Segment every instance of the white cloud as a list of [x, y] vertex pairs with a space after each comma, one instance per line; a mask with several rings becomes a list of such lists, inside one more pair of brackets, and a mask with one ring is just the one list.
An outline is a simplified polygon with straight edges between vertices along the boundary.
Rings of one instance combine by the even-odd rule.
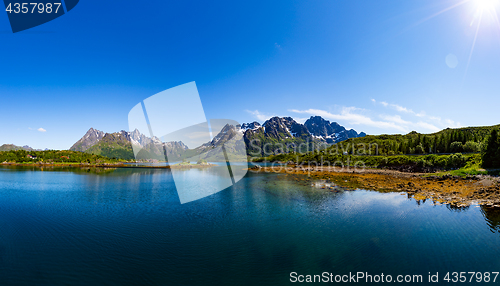
[[257, 110], [254, 111], [248, 110], [245, 111], [249, 113], [252, 115], [257, 119], [262, 122], [263, 122], [272, 117], [272, 115], [270, 115], [264, 114]]
[[[377, 116], [381, 119], [379, 121], [364, 114], [366, 110], [354, 107], [342, 107], [340, 113], [332, 113], [324, 110], [316, 109], [310, 109], [302, 110], [294, 109], [288, 110], [291, 112], [316, 116], [320, 116], [326, 119], [336, 121], [340, 121], [344, 124], [367, 126], [378, 128], [388, 133], [392, 131], [405, 134], [413, 130], [420, 132], [436, 132], [442, 129], [430, 122], [426, 122], [422, 120], [414, 121], [403, 119], [401, 115], [392, 115], [382, 114]], [[400, 108], [395, 109], [403, 113], [417, 115], [409, 109], [399, 106]], [[393, 107], [398, 105], [391, 106], [389, 103], [386, 103], [388, 107]], [[385, 106], [381, 101], [379, 103]], [[376, 99], [371, 101], [376, 102]]]
[[[450, 119], [444, 119], [444, 120], [439, 117], [435, 116], [427, 115], [425, 111], [422, 111], [418, 113], [410, 109], [397, 104], [391, 104], [383, 101], [379, 103], [385, 107], [387, 107], [397, 111], [401, 113], [404, 113], [422, 118], [424, 120], [428, 121], [432, 121], [432, 123], [421, 121], [412, 124], [418, 127], [422, 127], [431, 131], [438, 131], [448, 127], [452, 128], [456, 128], [461, 127], [461, 124]], [[372, 99], [373, 102], [376, 102], [376, 100]], [[436, 127], [437, 124], [440, 128]]]
[[411, 123], [411, 122], [403, 120], [400, 115], [392, 115], [394, 116], [388, 115], [380, 115], [381, 118], [387, 121], [396, 123], [402, 125], [410, 125]]
[[441, 129], [432, 124], [423, 121], [413, 122], [402, 119], [400, 115], [380, 115], [381, 118], [387, 121], [392, 122], [399, 125], [407, 130], [413, 130], [418, 129], [419, 131], [432, 132], [436, 132], [440, 130], [442, 130]]
[[409, 109], [406, 108], [396, 104], [392, 104], [388, 105], [390, 106], [399, 112], [402, 112], [415, 114], [415, 112], [413, 110]]
[[334, 114], [327, 111], [316, 109], [312, 109], [302, 110], [292, 109], [288, 111], [301, 114], [308, 114], [322, 117], [326, 119], [333, 120], [339, 120], [347, 122], [354, 125], [365, 125], [380, 128], [397, 130], [401, 132], [406, 132], [407, 130], [403, 127], [393, 122], [383, 121], [378, 121], [374, 120], [369, 117], [359, 113], [355, 113], [352, 111], [361, 110], [361, 109], [354, 107], [343, 107], [340, 114]]
[[[384, 101], [380, 101], [379, 103], [385, 107], [389, 107], [398, 111], [399, 112], [409, 113], [416, 114], [413, 110], [407, 108], [396, 104], [391, 104]], [[371, 101], [375, 103], [377, 102], [375, 99], [371, 99]]]
[[310, 118], [306, 117], [304, 118], [300, 117], [302, 118], [293, 117], [294, 120], [299, 123], [304, 124], [305, 122], [306, 121]]
[[463, 126], [458, 122], [456, 122], [454, 121], [449, 119], [445, 119], [446, 124], [448, 124], [448, 127], [453, 128], [458, 128]]
[[441, 129], [429, 123], [423, 122], [424, 121], [420, 121], [415, 124], [413, 124], [417, 127], [419, 127], [433, 132], [437, 132], [441, 130]]
[[47, 131], [43, 128], [39, 128], [37, 129], [29, 127], [28, 127], [29, 130], [35, 130], [41, 132], [45, 132]]
[[[372, 98], [371, 100], [373, 103], [381, 105], [400, 114], [379, 114], [377, 119], [370, 116], [371, 111], [355, 107], [341, 107], [340, 111], [333, 113], [329, 111], [318, 109], [290, 109], [287, 111], [299, 114], [305, 114], [309, 116], [319, 116], [331, 121], [339, 121], [343, 125], [355, 125], [378, 128], [383, 133], [400, 133], [405, 134], [414, 130], [418, 132], [427, 133], [436, 132], [448, 127], [454, 128], [461, 127], [460, 123], [449, 119], [443, 119], [439, 117], [428, 115], [424, 110], [418, 113], [409, 108], [399, 105], [377, 100]], [[274, 115], [264, 114], [256, 109], [255, 111], [245, 110], [260, 121], [263, 122]], [[303, 123], [307, 118], [295, 118], [297, 122]], [[409, 117], [414, 116], [412, 121]]]

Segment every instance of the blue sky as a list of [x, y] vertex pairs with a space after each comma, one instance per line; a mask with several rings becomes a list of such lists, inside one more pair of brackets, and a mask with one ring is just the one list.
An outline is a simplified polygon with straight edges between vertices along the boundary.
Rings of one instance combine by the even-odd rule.
[[46, 24], [14, 35], [11, 31], [6, 13], [0, 13], [0, 97], [0, 144], [10, 143], [38, 148], [67, 149], [91, 127], [108, 132], [128, 129], [127, 115], [131, 108], [145, 98], [169, 88], [192, 81], [196, 82], [208, 118], [227, 118], [242, 122], [263, 121], [273, 115], [290, 116], [302, 121], [313, 115], [320, 115], [327, 119], [369, 134], [420, 132], [429, 133], [448, 127], [491, 125], [500, 123], [498, 114], [500, 82], [500, 25], [493, 15], [500, 7], [496, 0], [444, 1], [411, 0], [405, 1], [209, 1], [100, 1], [84, 0], [67, 14]]

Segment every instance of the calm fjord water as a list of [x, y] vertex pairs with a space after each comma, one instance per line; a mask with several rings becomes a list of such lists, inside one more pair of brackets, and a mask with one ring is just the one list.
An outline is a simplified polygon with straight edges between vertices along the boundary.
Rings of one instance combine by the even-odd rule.
[[[0, 167], [0, 285], [281, 285], [290, 283], [290, 272], [301, 274], [320, 274], [325, 271], [337, 274], [362, 271], [372, 274], [423, 274], [425, 283], [428, 272], [477, 271], [500, 271], [500, 234], [498, 230], [499, 215], [497, 211], [475, 207], [460, 211], [444, 206], [435, 206], [428, 202], [419, 204], [399, 193], [381, 193], [366, 191], [331, 192], [311, 187], [310, 183], [282, 174], [249, 174], [233, 187], [201, 200], [181, 205], [169, 170], [147, 169], [125, 169], [92, 171], [76, 170], [43, 171], [39, 169]], [[210, 175], [211, 170], [189, 170], [187, 178], [194, 179]]]

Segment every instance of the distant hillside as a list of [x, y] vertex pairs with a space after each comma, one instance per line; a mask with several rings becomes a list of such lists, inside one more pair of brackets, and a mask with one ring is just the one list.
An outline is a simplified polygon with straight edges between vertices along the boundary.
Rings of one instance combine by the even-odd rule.
[[500, 141], [498, 134], [499, 125], [482, 127], [448, 128], [432, 134], [421, 134], [413, 131], [405, 135], [387, 135], [367, 136], [360, 138], [353, 138], [332, 145], [325, 149], [299, 154], [278, 154], [256, 159], [254, 161], [285, 162], [330, 166], [335, 165], [339, 167], [345, 166], [358, 167], [367, 166], [388, 168], [411, 172], [432, 172], [452, 169], [455, 175], [464, 176], [470, 174], [497, 174], [479, 168], [500, 168]]
[[0, 151], [0, 163], [6, 162], [9, 163], [37, 163], [41, 162], [46, 163], [85, 163], [92, 164], [115, 163], [118, 161], [101, 156], [84, 153], [78, 151], [56, 150], [41, 151], [18, 149], [20, 150]]
[[72, 146], [69, 150], [75, 151], [79, 151], [83, 152], [85, 151], [99, 142], [99, 141], [107, 134], [101, 131], [93, 129], [95, 128], [90, 128], [85, 135]]
[[[26, 145], [21, 147], [22, 146], [18, 146], [11, 144], [5, 144], [1, 146], [0, 147], [0, 151], [4, 151], [19, 150], [28, 150], [26, 151], [36, 150], [32, 148], [31, 147]], [[36, 151], [42, 151], [41, 149], [37, 149]], [[46, 150], [48, 150], [47, 148]]]
[[26, 150], [22, 147], [11, 144], [5, 144], [1, 146], [0, 147], [0, 151], [4, 151], [21, 150]]
[[119, 133], [111, 133], [113, 134], [106, 133], [100, 140], [93, 145], [86, 148], [85, 152], [90, 154], [94, 154], [104, 156], [110, 158], [118, 158], [128, 160], [135, 159], [133, 151], [131, 142], [129, 141], [123, 136]]

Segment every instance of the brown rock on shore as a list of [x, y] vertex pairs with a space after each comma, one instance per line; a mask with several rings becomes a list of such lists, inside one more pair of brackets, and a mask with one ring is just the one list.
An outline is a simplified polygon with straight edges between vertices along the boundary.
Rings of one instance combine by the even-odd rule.
[[432, 199], [435, 203], [448, 204], [459, 207], [468, 206], [475, 203], [482, 205], [493, 206], [500, 206], [500, 183], [498, 178], [483, 175], [471, 176], [464, 178], [452, 176], [438, 176], [419, 173], [406, 173], [392, 170], [374, 169], [365, 169], [322, 167], [322, 166], [305, 168], [289, 165], [287, 166], [263, 167], [254, 167], [251, 171], [256, 172], [279, 173], [299, 174], [308, 176], [312, 178], [326, 180], [333, 182], [339, 186], [353, 188], [371, 190], [376, 190], [382, 192], [404, 192], [417, 200]]

